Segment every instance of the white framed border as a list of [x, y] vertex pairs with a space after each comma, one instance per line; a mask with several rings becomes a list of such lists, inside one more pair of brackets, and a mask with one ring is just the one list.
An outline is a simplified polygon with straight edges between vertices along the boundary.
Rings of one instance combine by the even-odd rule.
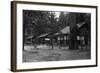
[[[42, 5], [30, 4], [26, 4], [22, 3], [24, 4], [18, 3], [20, 4], [16, 4], [17, 9], [16, 7], [17, 13], [16, 11], [17, 16], [16, 14], [17, 18], [16, 16], [17, 20], [16, 18], [17, 22], [16, 20], [17, 24], [16, 23], [17, 29], [16, 28], [17, 33], [17, 47], [16, 49], [17, 53], [16, 58], [17, 56], [17, 61], [15, 62], [17, 62], [16, 66], [17, 68], [15, 69], [30, 69], [34, 68], [32, 69], [43, 68], [47, 68], [58, 67], [62, 67], [77, 66], [83, 66], [87, 65], [85, 66], [92, 65], [96, 65], [96, 42], [95, 44], [96, 40], [96, 34], [95, 36], [96, 32], [96, 8], [83, 7], [79, 7], [75, 6], [77, 7], [69, 6], [60, 6], [46, 5]], [[22, 27], [23, 22], [23, 18], [22, 13], [23, 9], [26, 10], [35, 10], [50, 11], [61, 11], [76, 12], [87, 13], [91, 13], [91, 59], [89, 60], [79, 60], [65, 61], [61, 61], [45, 62], [39, 62], [27, 63], [23, 63], [22, 61], [22, 57], [23, 41], [23, 37], [22, 39], [23, 31], [22, 33], [23, 25]]]

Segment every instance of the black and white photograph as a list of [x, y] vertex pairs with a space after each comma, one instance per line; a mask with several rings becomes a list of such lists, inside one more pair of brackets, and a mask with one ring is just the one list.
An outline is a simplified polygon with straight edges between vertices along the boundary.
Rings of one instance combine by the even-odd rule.
[[57, 69], [76, 68], [89, 67], [93, 67], [97, 66], [97, 6], [80, 5], [64, 4], [51, 3], [31, 2], [26, 2], [14, 1], [13, 0], [11, 8], [12, 7], [11, 13], [12, 11], [11, 20], [11, 70], [16, 72], [17, 71], [25, 71], [44, 70]]
[[24, 43], [23, 50], [23, 62], [35, 62], [48, 61], [52, 61], [69, 60], [76, 60], [91, 59], [91, 13], [79, 13], [64, 11], [63, 12], [61, 11], [58, 12], [54, 11], [43, 11], [27, 10], [23, 10], [23, 45]]

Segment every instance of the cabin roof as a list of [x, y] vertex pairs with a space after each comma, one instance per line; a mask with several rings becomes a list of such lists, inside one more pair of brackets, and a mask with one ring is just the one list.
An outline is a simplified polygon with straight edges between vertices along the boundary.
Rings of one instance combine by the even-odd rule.
[[64, 34], [70, 33], [70, 26], [68, 26], [66, 27], [59, 31]]
[[70, 26], [68, 26], [64, 28], [57, 32], [51, 33], [47, 33], [39, 35], [37, 38], [46, 37], [52, 37], [58, 35], [60, 35], [60, 33], [65, 34], [69, 34], [70, 32]]
[[37, 37], [38, 38], [44, 37], [49, 35], [49, 33], [44, 33], [46, 34], [42, 34]]

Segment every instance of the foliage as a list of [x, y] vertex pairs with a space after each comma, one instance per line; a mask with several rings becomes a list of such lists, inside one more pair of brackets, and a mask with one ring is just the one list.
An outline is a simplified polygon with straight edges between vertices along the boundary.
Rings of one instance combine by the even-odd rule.
[[91, 25], [90, 20], [90, 14], [82, 13], [65, 12], [58, 12], [59, 13], [59, 17], [57, 17], [57, 13], [56, 11], [37, 11], [27, 10], [23, 10], [23, 27], [24, 37], [29, 36], [31, 36], [36, 37], [42, 34], [48, 33], [52, 33], [50, 32], [54, 33], [57, 32], [62, 29], [66, 27], [66, 26], [70, 26], [71, 27], [84, 20], [85, 18], [87, 23], [88, 23], [89, 30], [90, 32], [90, 23]]

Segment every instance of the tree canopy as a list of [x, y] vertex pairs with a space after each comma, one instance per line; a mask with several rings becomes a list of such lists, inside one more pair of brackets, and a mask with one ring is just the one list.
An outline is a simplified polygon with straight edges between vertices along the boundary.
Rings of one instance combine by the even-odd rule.
[[[74, 24], [76, 23], [72, 21], [74, 20], [74, 21], [78, 19], [79, 22], [81, 17], [80, 15], [87, 15], [85, 13], [83, 14], [76, 13], [66, 12], [58, 12], [59, 14], [58, 16], [56, 11], [39, 11], [27, 10], [23, 10], [23, 26], [24, 30], [23, 28], [24, 36], [30, 36], [30, 35], [34, 37], [34, 36], [38, 36], [45, 33], [56, 32], [62, 29], [67, 26], [72, 26], [69, 24], [74, 23]], [[87, 14], [88, 18], [87, 20], [90, 21], [89, 18], [90, 20], [90, 16], [88, 15]], [[73, 13], [74, 16], [72, 16]], [[88, 23], [90, 23], [89, 21]]]

